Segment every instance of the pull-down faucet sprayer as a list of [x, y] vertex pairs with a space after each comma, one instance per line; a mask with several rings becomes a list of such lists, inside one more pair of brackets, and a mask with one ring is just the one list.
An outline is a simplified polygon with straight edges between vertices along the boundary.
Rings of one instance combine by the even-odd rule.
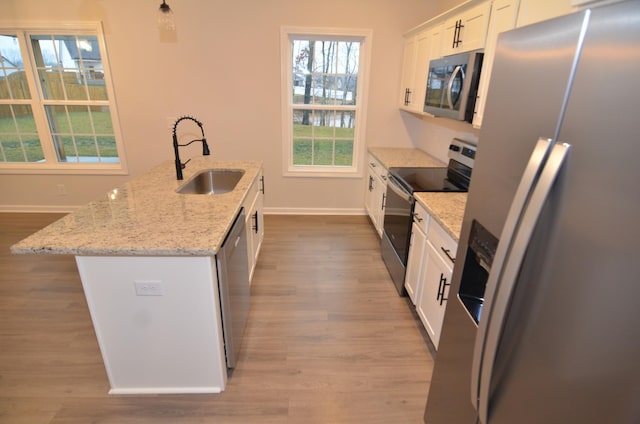
[[[173, 127], [173, 144], [175, 156], [175, 160], [176, 174], [178, 180], [183, 180], [183, 175], [182, 171], [186, 165], [191, 159], [189, 159], [184, 163], [181, 162], [179, 155], [179, 147], [187, 146], [193, 143], [198, 141], [202, 142], [203, 146], [203, 155], [210, 155], [210, 151], [204, 134], [203, 125], [200, 121], [190, 116], [185, 116], [178, 118]], [[196, 123], [199, 127], [201, 131], [202, 135], [202, 139], [195, 139], [185, 144], [178, 144], [177, 132], [176, 131], [179, 123], [182, 121], [187, 119], [192, 121]]]

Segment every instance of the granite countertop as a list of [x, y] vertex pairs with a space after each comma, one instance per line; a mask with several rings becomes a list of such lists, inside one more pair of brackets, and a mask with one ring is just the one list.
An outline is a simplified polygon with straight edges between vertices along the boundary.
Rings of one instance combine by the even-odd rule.
[[421, 150], [413, 148], [372, 147], [367, 150], [387, 168], [394, 167], [445, 167], [448, 165]]
[[417, 201], [426, 208], [430, 214], [455, 241], [459, 241], [463, 220], [467, 197], [467, 193], [428, 192], [416, 192], [414, 195]]
[[[191, 160], [184, 170], [184, 180], [177, 181], [174, 160], [165, 162], [118, 188], [113, 190], [10, 247], [13, 253], [33, 254], [46, 253], [94, 256], [99, 255], [130, 256], [136, 255], [159, 256], [213, 256], [219, 250], [240, 209], [250, 187], [259, 174], [262, 164], [257, 161], [228, 161], [214, 160], [209, 157], [196, 157]], [[232, 192], [214, 195], [178, 194], [176, 190], [198, 172], [206, 169], [240, 169], [246, 171]]]

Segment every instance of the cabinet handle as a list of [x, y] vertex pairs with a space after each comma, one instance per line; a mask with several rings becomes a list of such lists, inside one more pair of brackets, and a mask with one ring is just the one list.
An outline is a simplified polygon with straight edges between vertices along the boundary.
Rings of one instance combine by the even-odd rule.
[[262, 193], [263, 194], [265, 193], [265, 189], [264, 176], [261, 176], [260, 180], [261, 182], [261, 186], [260, 190]]
[[382, 198], [381, 206], [381, 210], [384, 210], [385, 206], [386, 197], [386, 193], [383, 193]]
[[373, 177], [371, 176], [369, 176], [369, 183], [368, 190], [371, 191], [373, 190]]
[[385, 181], [387, 181], [387, 176], [386, 175], [382, 175], [381, 178]]
[[453, 263], [455, 263], [455, 257], [452, 257], [450, 254], [450, 249], [446, 249], [443, 247], [441, 247], [441, 249], [445, 254], [449, 260]]
[[370, 166], [373, 168], [377, 167], [375, 166], [377, 165], [373, 162], [370, 162]]
[[252, 228], [256, 234], [257, 234], [259, 230], [258, 221], [259, 223], [258, 216], [258, 211], [256, 211], [253, 215], [252, 213], [252, 217], [254, 221]]
[[456, 24], [453, 37], [452, 48], [457, 48], [462, 41], [460, 38], [461, 30], [464, 26], [462, 23], [462, 19], [456, 21]]
[[444, 294], [446, 287], [450, 285], [450, 283], [448, 283], [446, 278], [445, 278], [443, 273], [441, 273], [437, 295], [436, 300], [439, 300], [441, 306], [442, 305], [444, 301], [448, 300], [448, 298], [444, 298]]
[[410, 104], [411, 102], [411, 93], [412, 95], [411, 89], [407, 88], [406, 87], [405, 92], [404, 105], [406, 106]]
[[423, 219], [418, 213], [414, 213], [414, 220], [419, 223], [423, 221]]

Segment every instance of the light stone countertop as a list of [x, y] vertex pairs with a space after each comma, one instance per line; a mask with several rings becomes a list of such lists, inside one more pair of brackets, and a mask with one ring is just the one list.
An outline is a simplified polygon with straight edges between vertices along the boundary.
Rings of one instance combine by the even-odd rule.
[[[84, 256], [112, 255], [117, 256], [213, 256], [218, 252], [240, 209], [250, 187], [259, 174], [263, 163], [256, 161], [228, 161], [214, 160], [209, 157], [194, 157], [184, 169], [184, 180], [177, 181], [174, 160], [165, 162], [120, 187], [109, 192], [12, 246], [12, 253], [33, 254], [51, 253]], [[246, 171], [232, 192], [214, 195], [178, 194], [176, 190], [198, 172], [206, 169], [240, 169]]]
[[467, 197], [467, 193], [428, 192], [416, 192], [414, 195], [419, 203], [426, 208], [430, 214], [455, 241], [459, 241], [463, 220]]
[[448, 165], [421, 150], [413, 148], [374, 147], [369, 147], [367, 150], [387, 168], [394, 167], [445, 167]]

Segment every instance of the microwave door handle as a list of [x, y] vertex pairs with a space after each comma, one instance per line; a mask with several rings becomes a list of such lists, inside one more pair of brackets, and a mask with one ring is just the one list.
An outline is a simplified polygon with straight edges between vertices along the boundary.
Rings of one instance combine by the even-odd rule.
[[539, 178], [542, 169], [553, 147], [553, 142], [549, 139], [540, 138], [534, 148], [517, 189], [503, 228], [486, 285], [485, 299], [476, 337], [472, 363], [471, 384], [471, 402], [477, 410], [480, 388], [480, 374], [483, 364], [486, 339], [489, 322], [492, 315], [493, 300], [502, 275], [508, 252], [510, 248], [527, 202]]
[[[461, 87], [464, 83], [465, 75], [461, 65], [459, 65], [454, 68], [454, 70], [450, 76], [447, 88], [447, 99], [449, 108], [453, 110], [455, 102], [452, 101], [452, 94], [453, 84], [458, 73], [461, 73], [462, 81]], [[456, 99], [456, 103], [457, 101], [459, 99]]]
[[525, 211], [509, 255], [509, 259], [504, 268], [502, 286], [496, 296], [491, 318], [492, 323], [487, 334], [484, 354], [485, 358], [482, 365], [479, 397], [478, 402], [478, 414], [480, 422], [487, 423], [491, 380], [499, 343], [513, 290], [517, 284], [519, 273], [534, 231], [551, 193], [557, 186], [556, 182], [561, 174], [570, 152], [571, 145], [563, 143], [559, 143], [554, 145]]

